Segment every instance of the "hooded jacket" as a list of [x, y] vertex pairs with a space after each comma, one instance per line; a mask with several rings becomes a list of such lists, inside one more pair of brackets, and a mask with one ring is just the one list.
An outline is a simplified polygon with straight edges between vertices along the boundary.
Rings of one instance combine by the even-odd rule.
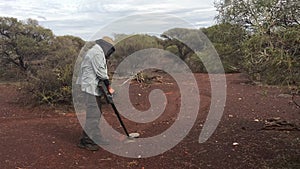
[[80, 68], [79, 75], [77, 79], [77, 84], [81, 85], [81, 91], [91, 94], [91, 95], [100, 96], [102, 93], [98, 87], [99, 80], [108, 80], [109, 79], [108, 74], [106, 60], [115, 50], [113, 46], [110, 44], [102, 40], [97, 40], [95, 45], [90, 49], [87, 52], [83, 58]]

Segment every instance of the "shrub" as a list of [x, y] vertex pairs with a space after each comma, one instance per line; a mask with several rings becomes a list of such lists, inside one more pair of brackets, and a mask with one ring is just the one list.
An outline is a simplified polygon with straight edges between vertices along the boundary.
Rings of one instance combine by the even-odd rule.
[[29, 77], [28, 87], [37, 101], [40, 103], [56, 104], [57, 103], [72, 104], [72, 80], [73, 72], [75, 61], [84, 43], [81, 39], [75, 37], [69, 36], [64, 36], [62, 37], [57, 37], [54, 42], [52, 47], [53, 49], [51, 54], [47, 56], [47, 60], [46, 60], [37, 66], [32, 67], [33, 77]]
[[294, 27], [286, 29], [278, 30], [270, 35], [264, 34], [260, 35], [260, 34], [253, 35], [250, 39], [245, 42], [243, 46], [243, 50], [245, 51], [245, 56], [243, 60], [243, 64], [244, 68], [251, 76], [253, 80], [261, 81], [268, 84], [295, 85], [300, 86], [300, 56], [299, 51], [300, 47], [299, 32], [300, 34], [299, 27]]

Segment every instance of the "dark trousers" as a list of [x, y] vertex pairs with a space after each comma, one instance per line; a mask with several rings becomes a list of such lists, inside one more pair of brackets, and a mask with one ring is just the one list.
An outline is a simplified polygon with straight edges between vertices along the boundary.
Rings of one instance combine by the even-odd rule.
[[101, 105], [100, 96], [95, 96], [87, 93], [85, 94], [86, 112], [86, 120], [84, 128], [83, 137], [85, 139], [91, 139], [96, 140], [101, 139], [101, 131], [99, 125], [102, 112], [101, 111]]

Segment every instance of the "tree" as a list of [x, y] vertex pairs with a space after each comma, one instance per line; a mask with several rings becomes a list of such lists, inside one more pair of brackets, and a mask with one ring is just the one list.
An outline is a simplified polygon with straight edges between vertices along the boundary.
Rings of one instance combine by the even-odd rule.
[[193, 29], [175, 28], [167, 31], [162, 34], [161, 37], [165, 38], [164, 44], [164, 48], [166, 49], [172, 46], [176, 46], [178, 50], [177, 51], [178, 55], [182, 60], [186, 60], [188, 57], [192, 56], [194, 52], [198, 51], [202, 51], [205, 47], [205, 43], [202, 36], [201, 32], [199, 30]]
[[39, 26], [37, 21], [30, 19], [26, 21], [21, 22], [14, 18], [4, 17], [0, 17], [0, 39], [1, 37], [0, 60], [6, 63], [11, 63], [19, 67], [22, 71], [27, 71], [29, 67], [29, 62], [33, 60], [39, 60], [45, 57], [50, 50], [50, 47], [53, 40], [54, 36], [51, 30], [43, 28], [44, 27]]
[[216, 49], [223, 64], [226, 73], [227, 72], [235, 72], [239, 71], [242, 67], [241, 63], [243, 54], [243, 52], [241, 49], [243, 41], [245, 41], [248, 37], [246, 33], [243, 29], [243, 28], [238, 25], [234, 25], [227, 23], [222, 23], [206, 28], [202, 28], [203, 33], [204, 33], [213, 44]]
[[185, 61], [192, 71], [193, 72], [200, 72], [204, 73], [208, 72], [212, 73], [223, 72], [223, 68], [218, 65], [219, 58], [216, 53], [215, 49], [207, 37], [202, 31], [202, 29], [191, 29], [179, 28], [175, 28], [169, 30], [165, 32], [160, 36], [164, 38], [163, 44], [164, 48], [175, 54], [179, 57], [184, 61]]
[[25, 21], [19, 21], [15, 18], [1, 17], [0, 20], [0, 40], [1, 44], [0, 53], [0, 63], [6, 67], [6, 73], [8, 70], [8, 65], [13, 64], [23, 72], [24, 72], [24, 78], [27, 82], [23, 84], [39, 103], [71, 103], [72, 101], [71, 93], [72, 79], [74, 63], [80, 51], [84, 44], [83, 40], [77, 37], [69, 36], [54, 36], [51, 30], [46, 29], [39, 25], [37, 21], [32, 19], [29, 19]]
[[298, 0], [229, 0], [225, 1], [221, 1], [215, 4], [219, 13], [217, 18], [220, 23], [225, 23], [238, 24], [244, 27], [249, 31], [253, 33], [260, 33], [262, 34], [271, 32], [281, 28], [286, 28], [292, 26], [299, 25], [300, 19], [300, 4]]
[[115, 34], [115, 41], [117, 42], [115, 45], [116, 50], [115, 52], [110, 59], [108, 65], [110, 68], [109, 70], [113, 71], [116, 67], [118, 65], [128, 56], [137, 52], [144, 49], [152, 48], [156, 48], [160, 49], [163, 48], [159, 43], [159, 42], [158, 38], [153, 36], [140, 34], [135, 35]]
[[45, 60], [35, 67], [32, 67], [36, 79], [30, 81], [31, 85], [30, 87], [33, 94], [41, 103], [51, 103], [49, 104], [58, 103], [65, 103], [69, 104], [72, 103], [72, 97], [71, 93], [72, 87], [72, 78], [76, 59], [78, 56], [80, 51], [84, 44], [83, 40], [77, 37], [69, 36], [57, 36], [53, 41], [51, 48], [51, 52], [49, 52]]
[[244, 55], [242, 59], [243, 63], [243, 69], [250, 74], [253, 80], [258, 80], [270, 84], [274, 84], [297, 85], [300, 89], [300, 56], [299, 52], [300, 48], [299, 41], [300, 4], [298, 0], [232, 0], [230, 1], [221, 1], [215, 4], [219, 12], [217, 18], [219, 22], [225, 24], [227, 23], [239, 25], [247, 32], [249, 38], [242, 42], [241, 43], [241, 49]]

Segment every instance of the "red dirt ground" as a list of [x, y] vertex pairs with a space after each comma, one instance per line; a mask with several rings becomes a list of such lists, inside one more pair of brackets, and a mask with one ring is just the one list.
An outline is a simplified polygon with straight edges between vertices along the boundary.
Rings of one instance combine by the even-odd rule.
[[[81, 127], [74, 113], [66, 112], [58, 108], [48, 108], [44, 106], [34, 107], [28, 106], [24, 102], [23, 90], [15, 84], [0, 83], [0, 169], [7, 169], [73, 168], [92, 169], [122, 169], [126, 168], [141, 169], [169, 169], [198, 168], [213, 168], [217, 169], [228, 168], [250, 169], [255, 168], [300, 168], [300, 108], [293, 104], [291, 96], [280, 96], [284, 91], [276, 87], [261, 86], [249, 84], [247, 78], [240, 74], [227, 74], [227, 98], [225, 110], [221, 121], [217, 129], [209, 140], [201, 144], [197, 142], [209, 108], [210, 100], [210, 83], [207, 75], [201, 74], [195, 74], [201, 92], [201, 103], [199, 115], [194, 126], [184, 140], [170, 150], [156, 157], [134, 159], [117, 156], [102, 149], [96, 152], [92, 152], [76, 147], [81, 133]], [[176, 85], [163, 85], [170, 79], [164, 78], [162, 83], [155, 83], [147, 87], [134, 83], [131, 87], [131, 99], [137, 109], [147, 109], [148, 105], [147, 97], [135, 99], [137, 94], [143, 92], [145, 96], [152, 88], [162, 88], [168, 95], [168, 103], [166, 111], [155, 123], [149, 123], [138, 126], [132, 122], [125, 121], [128, 129], [137, 128], [138, 132], [143, 133], [143, 137], [153, 136], [163, 131], [171, 125], [174, 114], [178, 108], [177, 103], [179, 95], [176, 91]], [[118, 128], [116, 118], [112, 115], [112, 109], [106, 104], [103, 109], [105, 118]], [[300, 103], [300, 97], [294, 98]]]

